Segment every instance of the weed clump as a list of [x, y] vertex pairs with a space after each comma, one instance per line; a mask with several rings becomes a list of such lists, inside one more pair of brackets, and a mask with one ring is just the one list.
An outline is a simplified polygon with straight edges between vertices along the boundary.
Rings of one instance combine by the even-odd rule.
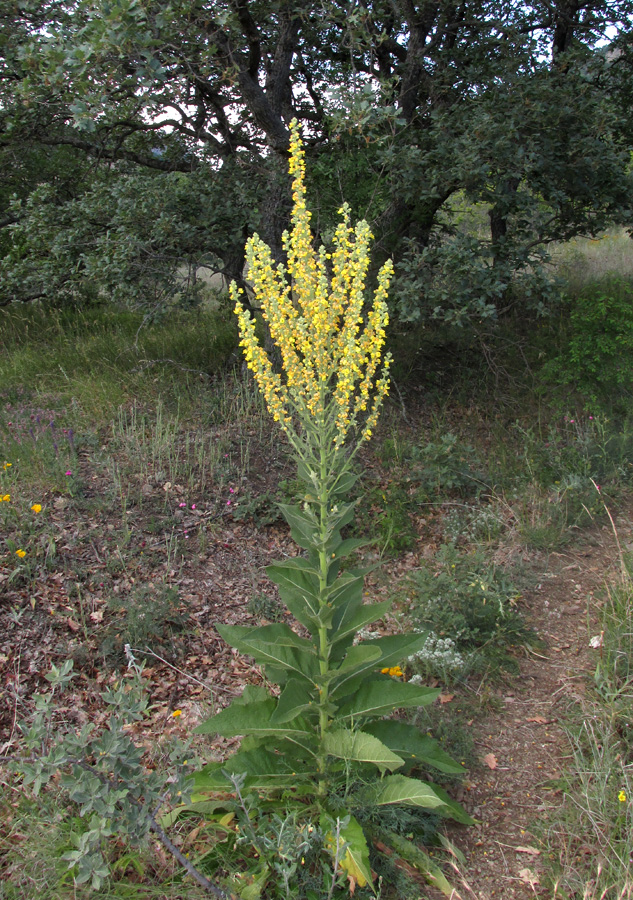
[[493, 564], [482, 550], [462, 552], [453, 544], [446, 544], [437, 553], [434, 560], [412, 574], [410, 581], [409, 601], [412, 619], [420, 626], [432, 630], [423, 649], [409, 658], [408, 662], [414, 674], [424, 678], [437, 677], [449, 682], [470, 672], [495, 671], [499, 669], [516, 669], [516, 664], [511, 651], [518, 646], [534, 641], [535, 636], [526, 624], [517, 607], [521, 594], [512, 580], [502, 568]]

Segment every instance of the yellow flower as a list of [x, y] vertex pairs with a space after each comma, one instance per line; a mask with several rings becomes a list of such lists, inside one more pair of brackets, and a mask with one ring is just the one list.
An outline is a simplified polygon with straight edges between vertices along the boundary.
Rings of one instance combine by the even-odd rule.
[[31, 510], [33, 510], [36, 514], [42, 511], [42, 507], [41, 505], [36, 503], [31, 506]]
[[619, 802], [626, 802], [627, 798], [626, 792], [623, 790], [621, 790], [618, 795], [618, 798]]
[[12, 465], [13, 464], [9, 462], [5, 462], [3, 466], [3, 469], [6, 470], [6, 469], [11, 467]]
[[23, 550], [23, 549], [19, 549], [15, 551], [16, 553], [20, 558], [24, 558], [26, 555], [26, 551]]
[[182, 710], [178, 709], [177, 709], [172, 712], [172, 717], [176, 718], [182, 715]]
[[394, 667], [389, 667], [381, 669], [381, 674], [387, 674], [393, 677], [403, 677], [404, 674], [400, 666], [392, 666]]
[[10, 494], [6, 494], [0, 498], [0, 502], [4, 501], [5, 502], [10, 502], [11, 499]]

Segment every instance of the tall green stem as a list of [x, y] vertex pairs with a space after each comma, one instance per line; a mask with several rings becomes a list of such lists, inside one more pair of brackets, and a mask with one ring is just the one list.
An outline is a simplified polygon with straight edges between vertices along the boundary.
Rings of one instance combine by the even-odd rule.
[[[328, 456], [325, 444], [326, 439], [324, 426], [319, 434], [319, 450], [320, 458], [318, 496], [319, 500], [320, 545], [319, 552], [319, 605], [321, 613], [325, 613], [325, 607], [327, 603], [328, 559], [325, 545], [327, 536], [329, 509], [328, 474], [327, 468]], [[325, 776], [326, 764], [326, 755], [323, 742], [329, 726], [328, 706], [329, 702], [329, 683], [321, 683], [319, 697], [319, 753], [317, 762], [319, 777], [319, 794], [325, 795], [327, 788]], [[321, 676], [325, 676], [329, 667], [329, 646], [326, 626], [320, 625], [319, 630], [319, 663]]]

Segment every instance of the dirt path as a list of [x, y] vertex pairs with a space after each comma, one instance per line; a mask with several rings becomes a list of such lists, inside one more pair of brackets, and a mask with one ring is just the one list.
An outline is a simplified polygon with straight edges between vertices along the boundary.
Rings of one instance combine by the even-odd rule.
[[[569, 747], [561, 725], [571, 704], [581, 698], [596, 661], [596, 652], [588, 646], [591, 636], [600, 632], [595, 606], [607, 580], [617, 577], [619, 563], [618, 546], [609, 522], [582, 534], [572, 548], [534, 560], [534, 571], [541, 573], [537, 587], [526, 596], [528, 617], [543, 642], [520, 661], [520, 674], [506, 691], [500, 689], [492, 699], [492, 708], [480, 730], [477, 746], [483, 766], [471, 775], [459, 798], [478, 821], [475, 827], [451, 835], [466, 857], [465, 881], [460, 888], [463, 897], [482, 899], [545, 897], [549, 891], [541, 884], [543, 868], [538, 832], [548, 810], [560, 804], [563, 795], [555, 783], [568, 764]], [[622, 511], [614, 520], [621, 546], [631, 544], [631, 512]]]

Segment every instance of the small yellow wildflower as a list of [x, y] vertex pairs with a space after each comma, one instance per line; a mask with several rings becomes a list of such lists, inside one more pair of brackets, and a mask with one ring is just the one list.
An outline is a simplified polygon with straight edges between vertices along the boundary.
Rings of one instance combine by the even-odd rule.
[[41, 505], [36, 503], [31, 506], [31, 510], [33, 510], [36, 514], [41, 512], [42, 508], [42, 506]]
[[389, 667], [381, 669], [381, 674], [386, 674], [393, 677], [403, 677], [404, 674], [400, 666], [392, 666], [394, 667]]
[[6, 470], [6, 469], [11, 467], [12, 465], [13, 464], [9, 462], [5, 462], [3, 466], [3, 469]]
[[19, 549], [15, 551], [17, 555], [21, 558], [24, 558], [26, 555], [26, 551], [22, 549]]
[[177, 709], [172, 712], [172, 717], [176, 718], [182, 715], [182, 710], [178, 709]]
[[621, 790], [618, 795], [618, 798], [619, 802], [626, 802], [627, 798], [626, 792], [623, 790]]
[[0, 502], [10, 502], [11, 499], [10, 494], [5, 494], [0, 498]]

